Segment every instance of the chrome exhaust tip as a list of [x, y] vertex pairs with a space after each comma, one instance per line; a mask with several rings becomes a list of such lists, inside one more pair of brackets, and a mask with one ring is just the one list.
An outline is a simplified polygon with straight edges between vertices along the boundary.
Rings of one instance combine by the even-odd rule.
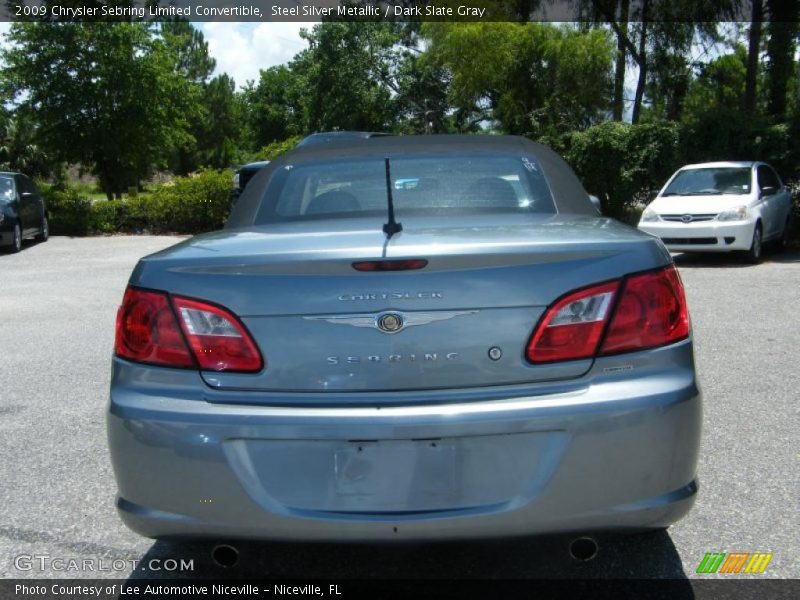
[[580, 537], [571, 541], [569, 545], [569, 553], [572, 559], [582, 562], [587, 562], [593, 560], [597, 555], [599, 547], [595, 539], [590, 537]]
[[235, 547], [227, 544], [219, 544], [212, 549], [212, 559], [217, 565], [223, 568], [229, 568], [234, 566], [238, 563], [239, 557], [239, 552]]

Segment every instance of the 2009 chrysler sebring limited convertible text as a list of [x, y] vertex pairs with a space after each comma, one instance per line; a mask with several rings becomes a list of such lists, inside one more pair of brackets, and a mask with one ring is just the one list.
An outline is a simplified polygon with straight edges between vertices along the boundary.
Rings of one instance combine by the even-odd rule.
[[666, 527], [687, 512], [694, 501], [701, 415], [688, 314], [681, 281], [661, 241], [598, 215], [569, 166], [549, 149], [518, 137], [411, 136], [345, 141], [296, 149], [261, 170], [243, 193], [223, 231], [200, 235], [138, 262], [118, 314], [108, 425], [110, 449], [119, 490], [118, 507], [125, 524], [143, 535], [161, 538], [240, 538], [312, 540], [425, 540], [607, 530], [646, 530]]

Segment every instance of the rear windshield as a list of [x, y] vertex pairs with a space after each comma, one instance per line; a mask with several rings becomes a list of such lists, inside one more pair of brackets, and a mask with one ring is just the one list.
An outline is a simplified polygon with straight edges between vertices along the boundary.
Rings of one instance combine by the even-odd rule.
[[[488, 212], [539, 213], [551, 214], [556, 212], [552, 196], [538, 165], [533, 158], [492, 154], [448, 154], [390, 159], [391, 186], [396, 214], [400, 220], [403, 215], [456, 214]], [[385, 216], [387, 212], [387, 184], [384, 158], [378, 157], [340, 160], [284, 166], [276, 173], [268, 187], [255, 224], [319, 218], [344, 218], [366, 216]]]
[[685, 195], [750, 194], [751, 184], [751, 169], [747, 167], [725, 167], [723, 168], [708, 168], [688, 169], [680, 171], [666, 189], [662, 196]]

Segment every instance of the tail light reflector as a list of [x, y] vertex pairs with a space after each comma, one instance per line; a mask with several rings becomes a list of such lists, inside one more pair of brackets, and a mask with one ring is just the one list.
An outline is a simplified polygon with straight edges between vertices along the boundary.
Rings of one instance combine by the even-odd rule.
[[547, 312], [528, 344], [527, 357], [532, 363], [543, 363], [594, 357], [605, 326], [619, 282], [611, 282], [573, 292], [556, 302]]
[[166, 295], [160, 293], [128, 288], [125, 293], [122, 304], [118, 310], [116, 323], [115, 352], [120, 357], [138, 362], [185, 368], [195, 367], [195, 363], [187, 347]]
[[678, 273], [673, 264], [664, 269], [630, 277], [625, 281], [623, 292], [604, 340], [600, 353], [604, 355], [620, 353], [666, 345], [688, 337], [690, 328], [684, 289]]
[[560, 299], [548, 309], [528, 343], [526, 355], [531, 363], [543, 363], [581, 359], [646, 349], [669, 344], [688, 337], [690, 327], [683, 286], [675, 266], [671, 265], [662, 269], [628, 277], [620, 281], [608, 282], [573, 292]]
[[199, 365], [202, 370], [221, 371], [254, 372], [261, 370], [263, 366], [261, 356], [250, 336], [239, 321], [229, 312], [221, 307], [203, 302], [180, 297], [173, 297], [173, 302], [184, 332]]
[[170, 298], [166, 293], [128, 288], [117, 316], [115, 346], [115, 353], [119, 356], [132, 361], [178, 368], [196, 368], [213, 371], [254, 372], [263, 369], [263, 360], [252, 339], [237, 318], [221, 307], [203, 302], [179, 297]]

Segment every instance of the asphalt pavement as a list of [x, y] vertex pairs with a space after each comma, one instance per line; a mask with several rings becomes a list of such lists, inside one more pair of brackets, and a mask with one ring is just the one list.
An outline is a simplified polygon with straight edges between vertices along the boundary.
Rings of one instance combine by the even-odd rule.
[[242, 544], [239, 565], [224, 571], [210, 560], [210, 544], [155, 543], [126, 530], [114, 510], [115, 486], [106, 447], [104, 412], [107, 400], [115, 314], [131, 269], [139, 257], [176, 243], [179, 237], [117, 236], [93, 238], [55, 237], [43, 244], [28, 243], [19, 255], [0, 254], [0, 578], [68, 577], [141, 578], [171, 576], [261, 575], [273, 578], [409, 578], [464, 578], [599, 577], [672, 578], [697, 577], [696, 568], [707, 552], [771, 552], [774, 556], [762, 577], [800, 578], [800, 446], [798, 438], [800, 404], [800, 251], [768, 256], [762, 265], [747, 266], [728, 256], [676, 257], [687, 291], [696, 342], [696, 360], [704, 397], [704, 434], [699, 469], [700, 493], [693, 512], [665, 532], [636, 536], [599, 536], [600, 552], [594, 560], [581, 564], [568, 557], [566, 538], [556, 537], [507, 541], [435, 544], [361, 545]]

